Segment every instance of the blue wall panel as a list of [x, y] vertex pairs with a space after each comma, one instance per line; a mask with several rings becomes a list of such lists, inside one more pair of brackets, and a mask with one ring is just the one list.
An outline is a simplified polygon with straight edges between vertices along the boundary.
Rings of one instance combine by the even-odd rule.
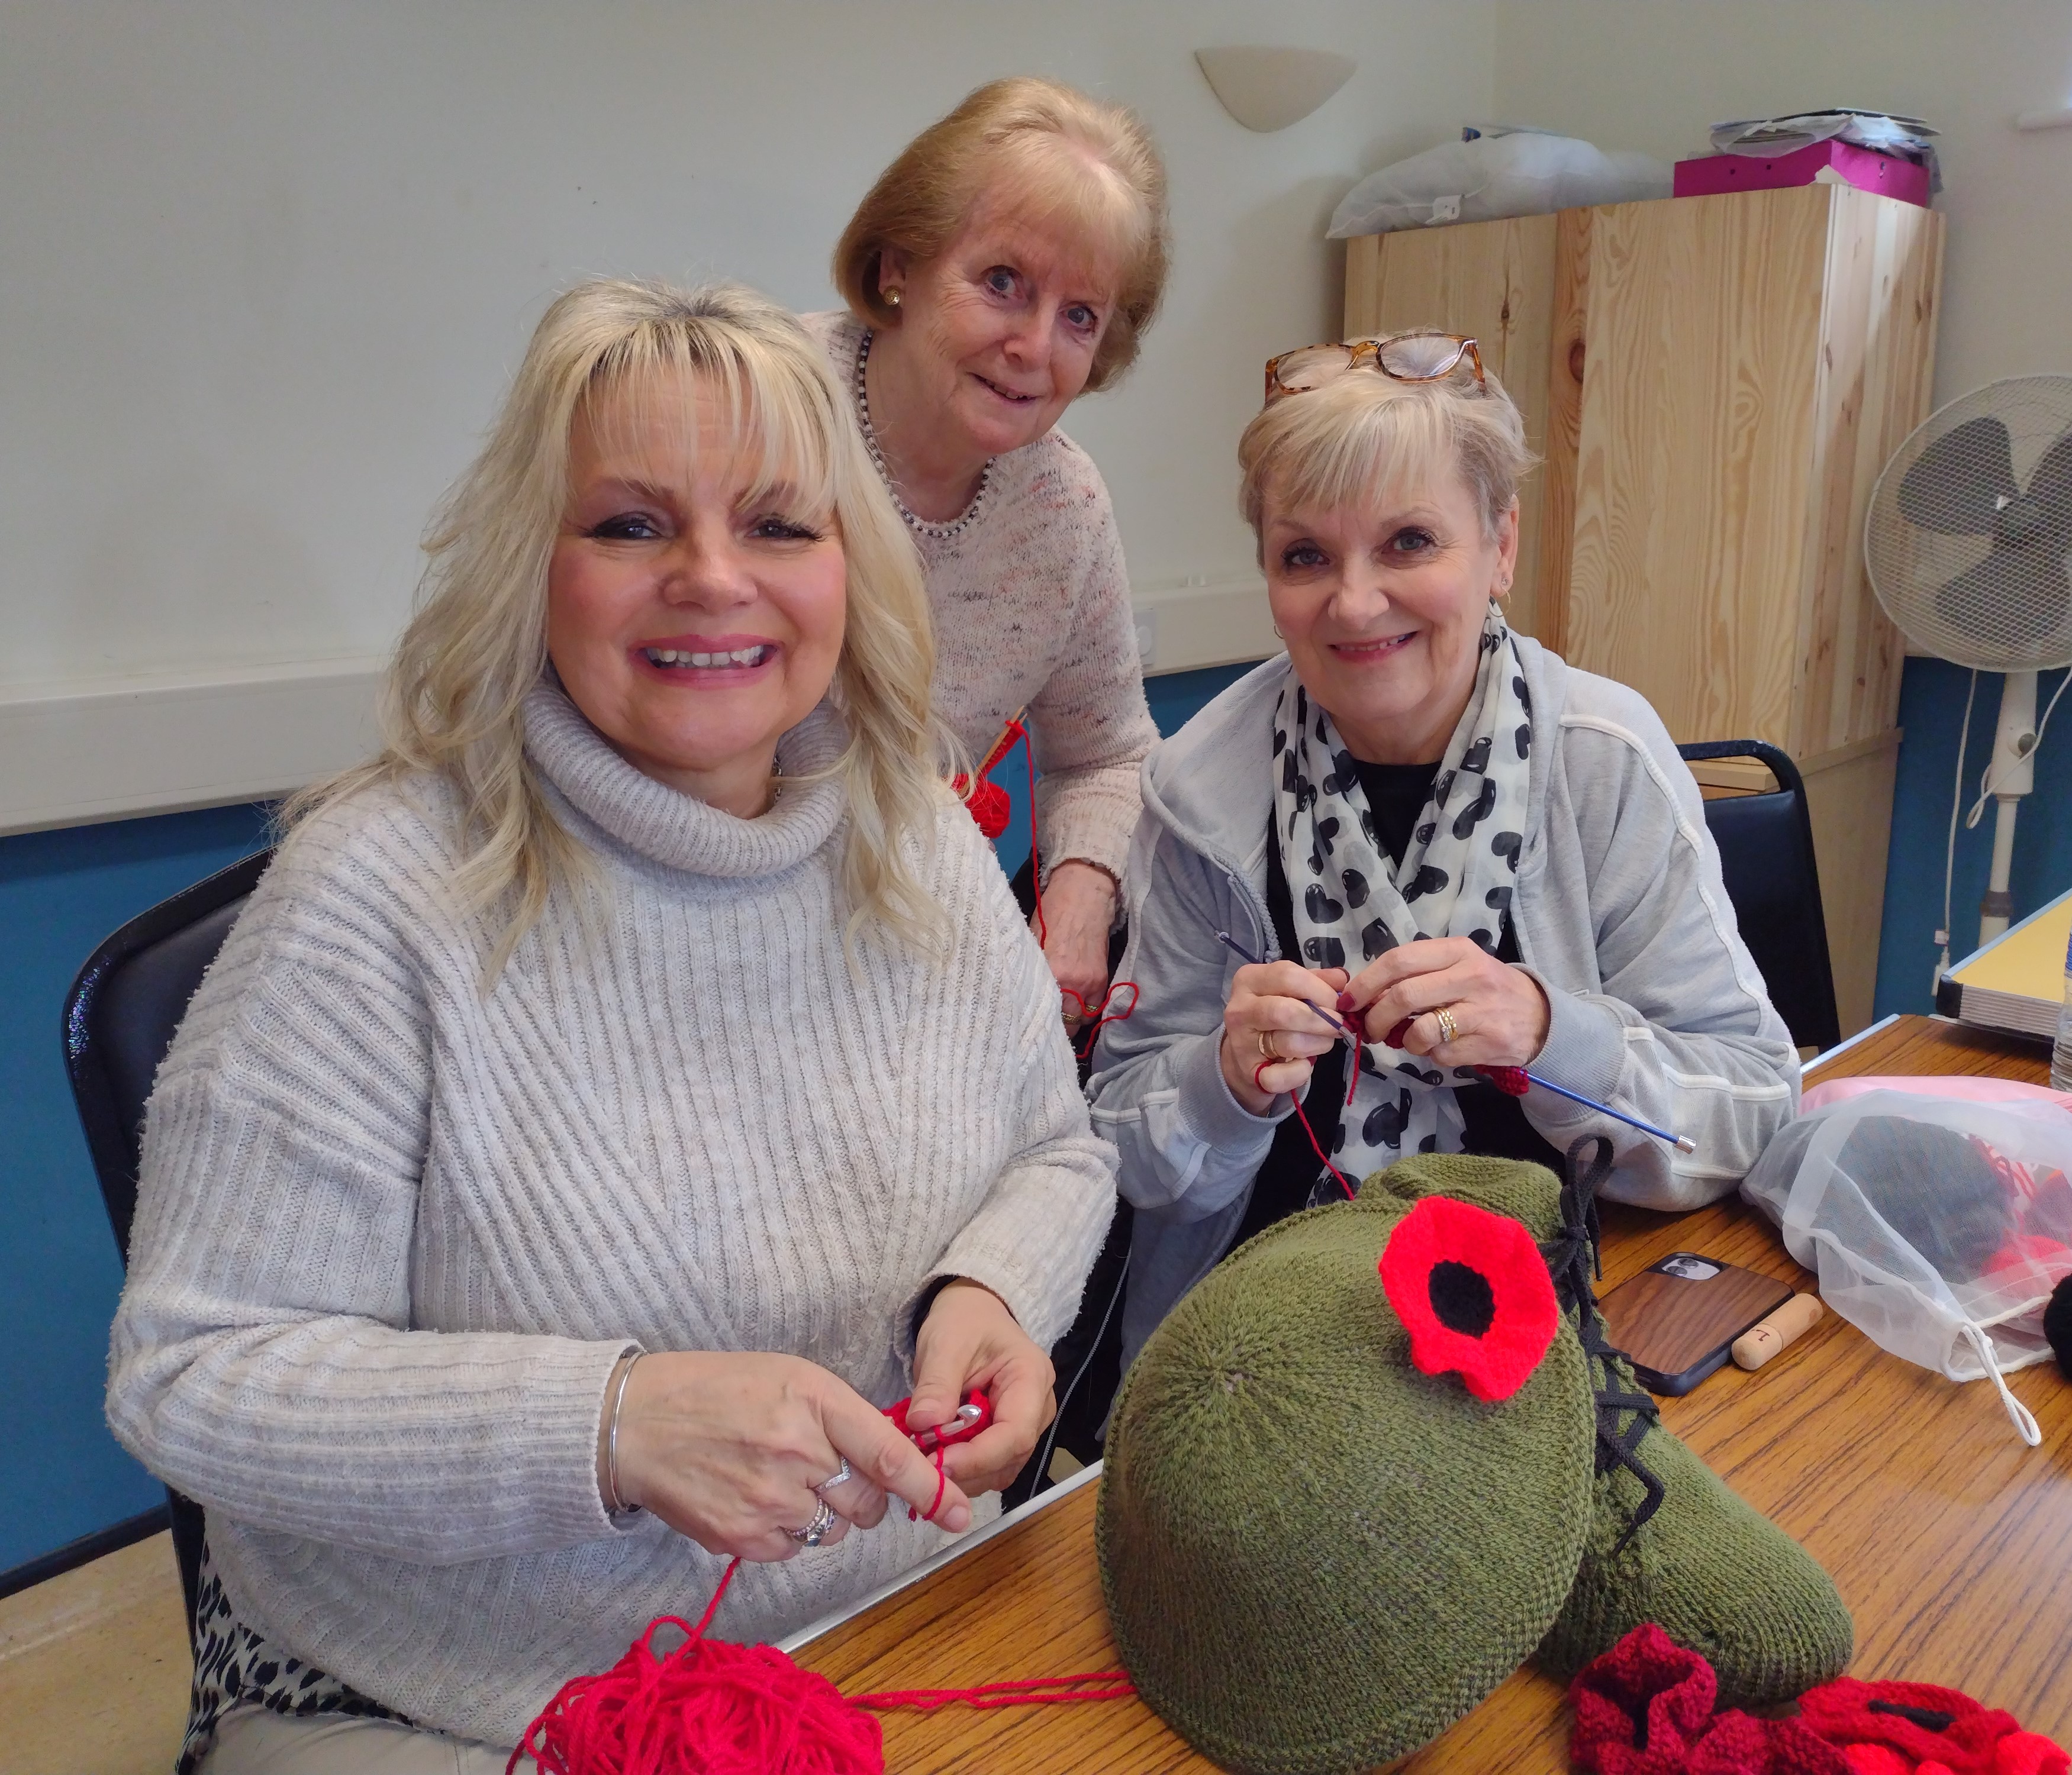
[[[1905, 665], [1899, 721], [1906, 733], [1899, 758], [1893, 831], [1882, 918], [1876, 1000], [1877, 1014], [1932, 1009], [1931, 979], [1938, 951], [1933, 939], [1942, 918], [1943, 872], [1958, 743], [1970, 672], [1940, 659], [1910, 658]], [[2072, 690], [2067, 690], [2037, 757], [2034, 791], [2021, 805], [2010, 885], [2017, 918], [2072, 886]], [[1976, 828], [1959, 827], [1951, 894], [1951, 957], [1957, 960], [1977, 946], [1980, 901], [1986, 890], [1995, 811], [1990, 802]], [[1991, 753], [2003, 680], [1996, 675], [1980, 674], [1966, 755], [1966, 807], [1975, 795]], [[2044, 674], [2039, 689], [2039, 716], [2065, 675]]]
[[[1250, 663], [1155, 676], [1146, 680], [1147, 699], [1154, 722], [1162, 736], [1170, 736], [1218, 692], [1253, 668]], [[1018, 745], [992, 774], [992, 780], [1008, 790], [1013, 811], [1009, 826], [996, 842], [997, 854], [1010, 875], [1018, 870], [1029, 856], [1028, 787], [1030, 778], [1023, 748]]]
[[[108, 1331], [121, 1280], [119, 1264], [63, 1070], [60, 1030], [61, 1000], [81, 964], [105, 937], [134, 915], [266, 843], [266, 807], [237, 807], [0, 839], [0, 928], [8, 934], [0, 981], [0, 1344], [10, 1354], [0, 1373], [0, 1572], [157, 1505], [164, 1495], [156, 1483], [116, 1444], [105, 1425], [102, 1405]], [[1174, 674], [1150, 680], [1153, 717], [1168, 733], [1246, 667]], [[1010, 872], [1028, 855], [1027, 770], [1019, 748], [994, 774], [1010, 793], [1015, 815], [997, 848]]]
[[62, 1000], [80, 967], [105, 937], [137, 914], [265, 843], [266, 807], [239, 807], [0, 838], [0, 931], [6, 932], [0, 994], [0, 1572], [163, 1502], [163, 1492], [113, 1440], [102, 1413], [109, 1329], [121, 1284], [121, 1267], [76, 1118], [63, 1063], [60, 1031]]

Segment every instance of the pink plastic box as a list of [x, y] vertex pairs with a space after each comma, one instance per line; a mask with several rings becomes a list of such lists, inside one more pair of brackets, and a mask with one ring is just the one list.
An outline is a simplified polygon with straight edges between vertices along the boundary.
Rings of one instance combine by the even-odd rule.
[[1921, 165], [1838, 140], [1827, 140], [1771, 159], [1726, 153], [1676, 162], [1672, 191], [1676, 197], [1713, 195], [1732, 191], [1771, 189], [1809, 185], [1826, 168], [1852, 186], [1927, 207], [1930, 195], [1929, 171]]

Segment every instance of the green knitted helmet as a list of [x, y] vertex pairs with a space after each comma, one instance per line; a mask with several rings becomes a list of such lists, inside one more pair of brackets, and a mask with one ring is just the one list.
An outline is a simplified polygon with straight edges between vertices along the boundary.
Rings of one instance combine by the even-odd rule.
[[[1112, 1419], [1097, 1523], [1097, 1547], [1111, 1623], [1124, 1662], [1144, 1699], [1183, 1736], [1219, 1764], [1252, 1775], [1304, 1775], [1369, 1769], [1418, 1748], [1477, 1704], [1524, 1661], [1556, 1619], [1576, 1579], [1592, 1516], [1595, 1405], [1581, 1345], [1565, 1326], [1508, 1398], [1474, 1398], [1457, 1373], [1419, 1373], [1408, 1333], [1377, 1276], [1378, 1261], [1413, 1205], [1373, 1179], [1357, 1201], [1296, 1215], [1250, 1240], [1187, 1296], [1148, 1342], [1127, 1376]], [[1522, 1221], [1534, 1239], [1551, 1238], [1560, 1220], [1560, 1184], [1540, 1167], [1454, 1157], [1410, 1161], [1433, 1173], [1419, 1194], [1444, 1193]]]

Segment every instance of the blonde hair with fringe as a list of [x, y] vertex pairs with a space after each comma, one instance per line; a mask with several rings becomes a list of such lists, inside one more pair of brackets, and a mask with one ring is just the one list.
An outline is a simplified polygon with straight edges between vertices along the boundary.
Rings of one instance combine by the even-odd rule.
[[1494, 540], [1516, 499], [1519, 481], [1536, 460], [1527, 443], [1522, 417], [1494, 374], [1478, 388], [1471, 378], [1450, 376], [1434, 382], [1404, 382], [1359, 368], [1316, 388], [1280, 396], [1252, 420], [1240, 439], [1240, 510], [1259, 539], [1268, 495], [1284, 506], [1330, 509], [1387, 504], [1413, 498], [1451, 474], [1458, 475], [1475, 501], [1484, 536]]
[[882, 255], [892, 249], [924, 263], [942, 252], [983, 196], [997, 190], [1011, 212], [1039, 224], [1062, 224], [1070, 236], [1091, 236], [1113, 253], [1119, 276], [1110, 318], [1096, 350], [1086, 390], [1094, 392], [1112, 384], [1130, 367], [1162, 298], [1170, 259], [1166, 174], [1147, 129], [1133, 113], [1053, 80], [1024, 76], [994, 80], [974, 90], [952, 111], [922, 132], [888, 166], [859, 205], [834, 250], [833, 281], [853, 313], [879, 330], [901, 324], [900, 311], [886, 302], [878, 284]]
[[[648, 407], [666, 391], [693, 384], [731, 418], [737, 446], [758, 455], [759, 492], [783, 483], [807, 505], [799, 516], [835, 525], [847, 559], [847, 626], [829, 698], [845, 721], [849, 743], [829, 773], [843, 781], [849, 819], [841, 878], [849, 913], [845, 941], [874, 925], [927, 952], [938, 947], [943, 919], [914, 865], [933, 845], [944, 746], [929, 706], [935, 651], [921, 565], [819, 347], [787, 310], [738, 285], [680, 290], [659, 283], [596, 280], [555, 300], [538, 325], [485, 448], [449, 494], [429, 530], [421, 598], [384, 676], [380, 713], [384, 749], [375, 759], [298, 793], [282, 811], [285, 829], [356, 790], [429, 772], [448, 780], [462, 803], [464, 861], [454, 883], [468, 906], [508, 914], [484, 972], [486, 989], [559, 888], [593, 877], [590, 857], [554, 816], [525, 750], [522, 705], [545, 669], [548, 565], [569, 502], [569, 433], [589, 404], [621, 396]], [[685, 400], [684, 439], [695, 449], [697, 418]]]

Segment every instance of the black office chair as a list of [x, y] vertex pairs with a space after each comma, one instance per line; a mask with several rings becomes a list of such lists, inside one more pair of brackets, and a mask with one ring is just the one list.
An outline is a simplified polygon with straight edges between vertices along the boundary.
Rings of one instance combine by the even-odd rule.
[[[101, 945], [74, 981], [64, 1005], [66, 1063], [80, 1120], [120, 1254], [126, 1268], [138, 1190], [144, 1111], [156, 1074], [195, 989], [272, 857], [270, 849], [247, 857], [155, 906], [122, 927]], [[204, 1516], [201, 1506], [168, 1487], [171, 1531], [193, 1634]]]
[[1742, 936], [1796, 1045], [1824, 1050], [1839, 1042], [1840, 1033], [1812, 834], [1803, 779], [1788, 754], [1767, 742], [1750, 740], [1695, 743], [1678, 747], [1687, 762], [1749, 758], [1766, 766], [1778, 784], [1774, 791], [1715, 797], [1704, 802], [1707, 823], [1719, 851], [1726, 889]]

